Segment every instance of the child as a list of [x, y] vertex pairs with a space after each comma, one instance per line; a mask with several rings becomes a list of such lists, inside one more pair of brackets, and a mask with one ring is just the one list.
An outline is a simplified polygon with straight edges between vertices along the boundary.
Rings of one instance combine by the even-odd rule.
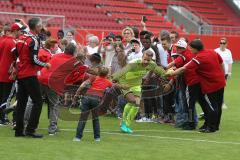
[[73, 104], [75, 103], [81, 92], [85, 87], [84, 86], [91, 84], [91, 87], [87, 90], [86, 94], [81, 100], [82, 104], [82, 108], [77, 128], [76, 136], [73, 141], [80, 141], [83, 136], [83, 131], [90, 112], [92, 113], [92, 120], [94, 133], [94, 137], [95, 141], [100, 141], [100, 127], [98, 115], [98, 110], [97, 108], [100, 102], [106, 88], [112, 87], [112, 82], [107, 79], [108, 71], [109, 73], [108, 68], [102, 66], [99, 70], [99, 75], [93, 78], [91, 78], [86, 81], [80, 86], [75, 95], [73, 100]]

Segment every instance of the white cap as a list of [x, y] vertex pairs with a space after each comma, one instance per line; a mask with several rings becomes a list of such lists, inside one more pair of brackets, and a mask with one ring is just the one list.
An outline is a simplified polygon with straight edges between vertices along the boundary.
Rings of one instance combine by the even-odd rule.
[[185, 48], [186, 49], [187, 48], [187, 44], [186, 41], [185, 41], [182, 39], [181, 39], [174, 45], [178, 47]]

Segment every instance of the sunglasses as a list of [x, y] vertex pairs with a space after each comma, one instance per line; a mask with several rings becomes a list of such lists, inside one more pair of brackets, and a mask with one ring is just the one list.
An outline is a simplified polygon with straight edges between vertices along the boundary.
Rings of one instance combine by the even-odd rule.
[[223, 42], [221, 42], [219, 43], [225, 45], [227, 43]]

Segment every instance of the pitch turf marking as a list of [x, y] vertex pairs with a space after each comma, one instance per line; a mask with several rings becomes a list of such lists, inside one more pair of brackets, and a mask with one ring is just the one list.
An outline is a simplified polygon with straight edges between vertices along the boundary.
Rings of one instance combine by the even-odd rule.
[[[129, 136], [134, 137], [140, 137], [151, 138], [160, 139], [175, 140], [184, 141], [201, 142], [211, 143], [220, 144], [227, 144], [236, 145], [240, 145], [240, 142], [224, 141], [212, 141], [201, 139], [197, 139], [183, 138], [171, 137], [155, 136], [140, 134], [131, 134], [117, 133], [116, 131], [110, 132], [112, 131], [101, 131], [101, 133], [111, 135]], [[74, 132], [77, 130], [73, 129], [61, 129], [59, 130], [66, 131]], [[91, 130], [87, 130], [84, 132], [92, 132]], [[195, 133], [197, 132], [186, 131], [191, 133]], [[198, 133], [203, 135], [205, 134], [202, 133]], [[136, 130], [136, 131], [140, 131], [140, 130]], [[141, 131], [145, 131], [143, 130], [141, 130]], [[40, 128], [43, 129], [45, 128]], [[213, 132], [212, 134], [214, 134]]]

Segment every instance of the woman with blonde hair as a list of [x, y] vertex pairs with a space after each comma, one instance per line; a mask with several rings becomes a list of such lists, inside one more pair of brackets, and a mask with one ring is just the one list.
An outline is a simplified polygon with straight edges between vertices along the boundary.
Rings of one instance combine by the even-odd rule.
[[134, 32], [132, 28], [128, 27], [127, 27], [123, 29], [122, 34], [123, 38], [126, 43], [126, 45], [124, 47], [125, 54], [129, 53], [128, 52], [132, 47], [131, 43], [130, 42], [134, 37]]

